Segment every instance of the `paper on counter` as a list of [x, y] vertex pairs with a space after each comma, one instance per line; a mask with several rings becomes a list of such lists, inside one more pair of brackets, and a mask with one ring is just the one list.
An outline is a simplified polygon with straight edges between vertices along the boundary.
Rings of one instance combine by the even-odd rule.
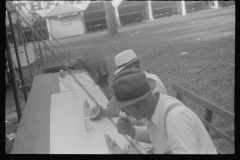
[[[95, 86], [96, 87], [90, 86], [86, 86], [85, 88], [88, 92], [99, 104], [100, 105], [105, 109], [107, 107], [108, 101], [108, 100], [104, 94], [99, 87]], [[94, 102], [82, 88], [80, 88], [76, 90], [77, 96], [83, 98], [85, 98], [88, 102], [91, 108], [92, 108], [97, 105]]]
[[[73, 77], [72, 75], [65, 75], [65, 78], [63, 78], [59, 77], [59, 80], [60, 92], [64, 92], [79, 89], [77, 88], [81, 88], [81, 87], [76, 81]], [[95, 82], [91, 79], [87, 73], [83, 72], [81, 73], [73, 74], [77, 80], [81, 83], [82, 86], [97, 86]]]
[[[93, 130], [87, 131], [84, 124], [83, 103], [87, 96], [82, 89], [78, 89], [78, 90], [53, 94], [51, 96], [50, 121], [50, 153], [53, 154], [110, 154], [108, 149], [104, 138], [104, 134], [107, 134], [113, 138], [122, 149], [128, 142], [122, 135], [118, 134], [117, 130], [110, 120], [106, 118], [102, 118], [96, 121], [92, 121], [93, 126]], [[98, 87], [86, 87], [89, 92], [93, 95], [100, 104], [106, 107], [107, 102], [108, 102], [106, 98], [103, 94]], [[88, 101], [90, 105], [94, 102]]]

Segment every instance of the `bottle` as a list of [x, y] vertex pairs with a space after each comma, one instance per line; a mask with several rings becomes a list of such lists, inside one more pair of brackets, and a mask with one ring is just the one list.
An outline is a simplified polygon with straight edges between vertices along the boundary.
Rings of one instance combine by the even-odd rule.
[[65, 78], [65, 76], [63, 70], [60, 70], [60, 74], [61, 78]]
[[90, 117], [86, 117], [85, 119], [84, 117], [84, 123], [87, 131], [89, 131], [93, 129], [93, 127]]

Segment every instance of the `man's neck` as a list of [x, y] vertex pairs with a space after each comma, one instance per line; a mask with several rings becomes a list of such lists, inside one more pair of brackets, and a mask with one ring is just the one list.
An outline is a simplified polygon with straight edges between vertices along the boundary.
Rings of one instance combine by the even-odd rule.
[[146, 100], [143, 105], [147, 106], [147, 108], [145, 112], [145, 117], [149, 120], [151, 119], [153, 115], [157, 105], [158, 101], [160, 97], [154, 96], [156, 95], [153, 95], [149, 96]]

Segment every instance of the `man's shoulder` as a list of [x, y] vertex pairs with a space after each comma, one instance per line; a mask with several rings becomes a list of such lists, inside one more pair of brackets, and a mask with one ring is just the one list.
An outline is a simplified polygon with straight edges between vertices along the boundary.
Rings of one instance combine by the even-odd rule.
[[147, 78], [151, 78], [156, 80], [160, 80], [160, 79], [157, 75], [150, 73], [145, 72], [145, 74]]
[[166, 95], [163, 95], [161, 94], [163, 102], [163, 105], [166, 107], [165, 110], [166, 111], [168, 107], [173, 106], [175, 106], [176, 107], [172, 107], [171, 112], [169, 112], [169, 114], [168, 118], [170, 119], [174, 119], [176, 122], [184, 119], [185, 120], [191, 120], [195, 117], [192, 116], [194, 113], [191, 109], [187, 107], [180, 101], [174, 97]]

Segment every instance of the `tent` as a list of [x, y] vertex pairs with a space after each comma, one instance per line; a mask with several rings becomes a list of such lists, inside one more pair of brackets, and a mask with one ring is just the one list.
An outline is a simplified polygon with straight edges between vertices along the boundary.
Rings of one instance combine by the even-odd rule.
[[[10, 13], [13, 25], [18, 25], [17, 21], [22, 27], [27, 28], [29, 24], [30, 25], [32, 26], [34, 24], [35, 20], [35, 19], [30, 13], [22, 12], [17, 9], [12, 2], [8, 1], [6, 3], [6, 8]], [[23, 45], [17, 44], [18, 52], [19, 54], [19, 58], [21, 63], [21, 67], [26, 67], [28, 64], [27, 65], [27, 60], [25, 52]], [[33, 50], [33, 46], [30, 44], [26, 44], [27, 55], [29, 60], [29, 65], [30, 64], [36, 61], [36, 56]], [[14, 46], [10, 44], [10, 49], [12, 56], [13, 61], [16, 67], [18, 67], [17, 62]], [[11, 25], [10, 24], [8, 15], [6, 10], [5, 15], [5, 21], [7, 26]], [[16, 28], [15, 29], [15, 36], [18, 37]], [[27, 25], [23, 20], [23, 17], [27, 21]], [[20, 15], [20, 16], [17, 15], [17, 11]]]

